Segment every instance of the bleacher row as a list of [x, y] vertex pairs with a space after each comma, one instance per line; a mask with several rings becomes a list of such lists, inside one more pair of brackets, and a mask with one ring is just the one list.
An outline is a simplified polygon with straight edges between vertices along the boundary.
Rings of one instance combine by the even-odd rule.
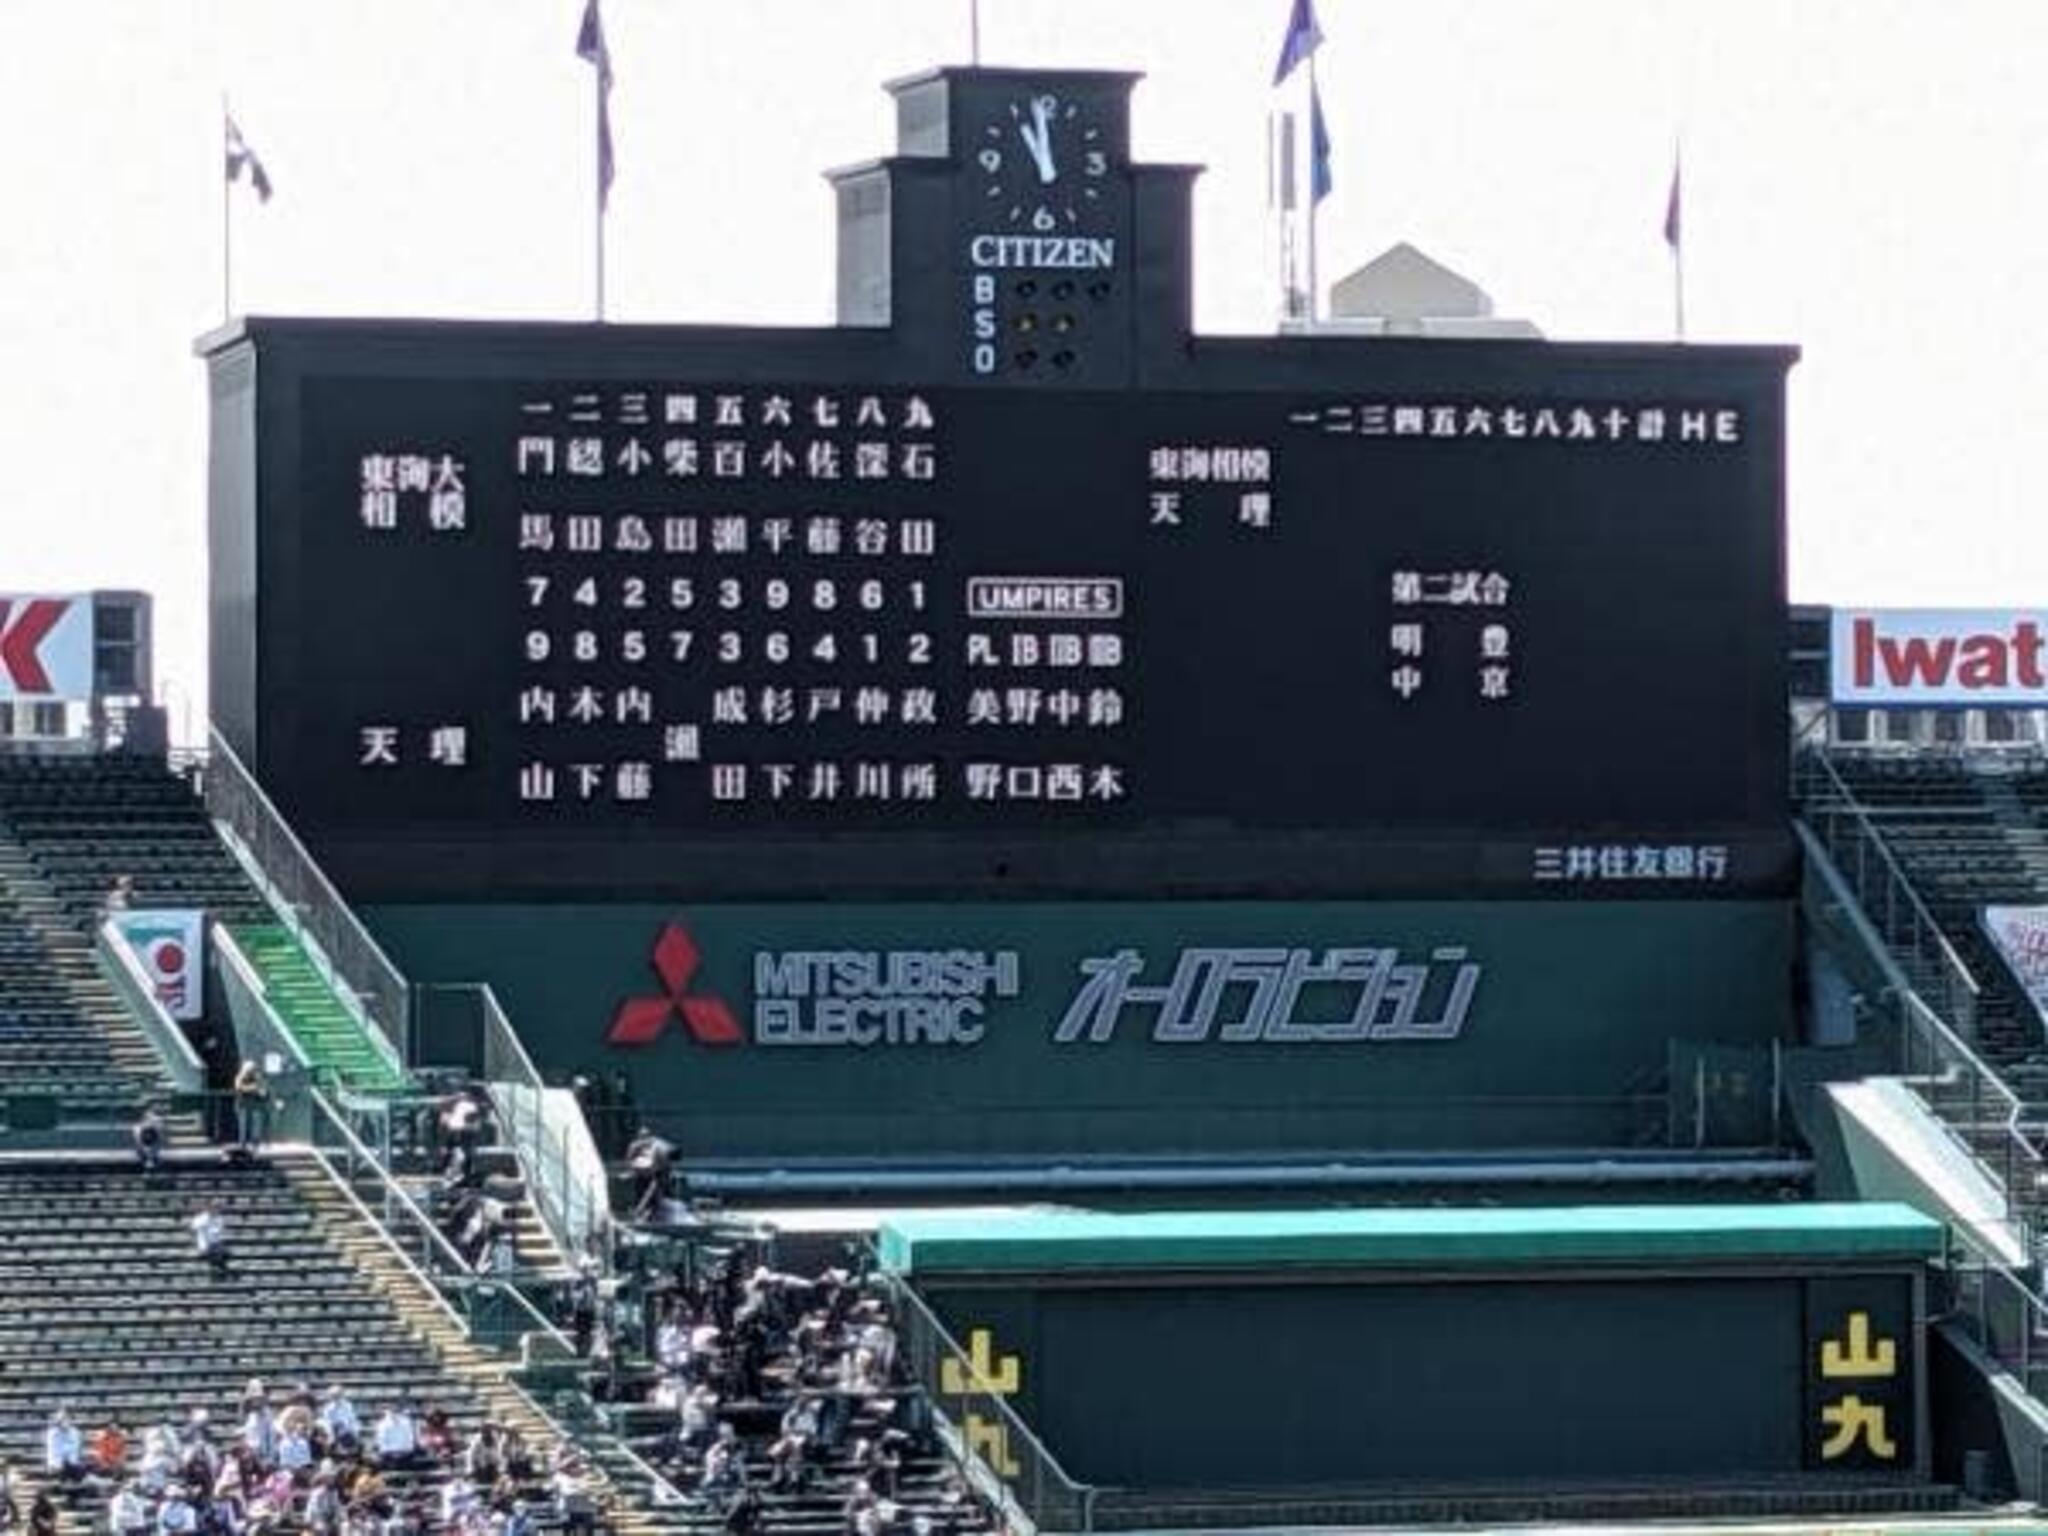
[[1976, 1024], [1978, 1049], [2023, 1098], [2048, 1105], [2048, 1047], [2030, 1004], [2021, 996], [1981, 928], [1978, 913], [1985, 905], [2038, 903], [2048, 897], [2048, 769], [2027, 763], [1836, 751], [1829, 760], [1980, 987]]
[[91, 924], [116, 876], [132, 881], [131, 905], [139, 907], [202, 907], [223, 921], [258, 921], [269, 915], [241, 869], [220, 842], [191, 782], [159, 761], [115, 756], [95, 758], [0, 757], [0, 829], [25, 850], [76, 923]]
[[[19, 1467], [41, 1468], [45, 1425], [60, 1407], [88, 1434], [111, 1419], [130, 1437], [132, 1474], [144, 1431], [162, 1423], [179, 1432], [203, 1409], [219, 1445], [235, 1436], [245, 1384], [259, 1377], [281, 1397], [302, 1383], [319, 1393], [342, 1386], [367, 1422], [388, 1404], [442, 1408], [463, 1439], [487, 1418], [516, 1424], [538, 1454], [551, 1446], [545, 1421], [495, 1378], [496, 1367], [459, 1340], [428, 1294], [402, 1270], [308, 1155], [300, 1154], [238, 1168], [188, 1158], [147, 1176], [116, 1158], [90, 1164], [26, 1161], [0, 1166], [0, 1452]], [[226, 1275], [218, 1277], [196, 1252], [188, 1219], [209, 1203], [226, 1222], [231, 1257]], [[112, 1485], [97, 1481], [66, 1486], [63, 1500], [72, 1529], [101, 1528]], [[431, 1496], [447, 1475], [444, 1468], [392, 1471], [387, 1480], [396, 1506], [406, 1508]], [[523, 1491], [539, 1505], [549, 1492], [537, 1482]]]
[[881, 1288], [838, 1269], [812, 1279], [748, 1266], [758, 1254], [703, 1246], [689, 1284], [655, 1290], [665, 1322], [642, 1359], [591, 1378], [593, 1390], [611, 1400], [610, 1419], [637, 1454], [672, 1477], [703, 1514], [728, 1518], [742, 1497], [768, 1531], [795, 1536], [881, 1536], [888, 1532], [957, 1536], [992, 1528], [994, 1516], [945, 1456], [897, 1351], [889, 1305]]
[[134, 875], [136, 901], [181, 904], [191, 898], [247, 909], [255, 894], [217, 841], [188, 783], [159, 764], [115, 758], [47, 759], [0, 757], [0, 1072], [0, 1101], [12, 1106], [32, 1098], [50, 1102], [60, 1122], [128, 1122], [161, 1083], [156, 1055], [96, 967], [90, 930], [117, 872]]

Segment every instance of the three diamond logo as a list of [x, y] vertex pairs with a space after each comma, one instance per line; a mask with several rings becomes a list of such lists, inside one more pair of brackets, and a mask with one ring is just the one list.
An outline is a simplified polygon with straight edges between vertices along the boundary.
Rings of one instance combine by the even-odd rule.
[[680, 1016], [692, 1039], [702, 1045], [723, 1047], [744, 1044], [744, 1034], [726, 1001], [716, 996], [691, 990], [691, 984], [701, 963], [701, 953], [693, 938], [680, 924], [666, 923], [653, 946], [651, 964], [663, 990], [660, 994], [629, 997], [620, 1004], [606, 1034], [606, 1044], [635, 1047], [649, 1046], [661, 1038], [674, 1018]]

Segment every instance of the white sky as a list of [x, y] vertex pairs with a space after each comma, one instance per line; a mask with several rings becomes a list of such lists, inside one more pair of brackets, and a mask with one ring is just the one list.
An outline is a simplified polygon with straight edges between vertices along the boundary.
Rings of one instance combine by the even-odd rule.
[[[1403, 238], [1451, 263], [1555, 338], [1663, 338], [1671, 328], [1671, 272], [1660, 230], [1675, 130], [1685, 130], [1688, 329], [1693, 339], [1795, 342], [1790, 483], [1792, 588], [1802, 601], [2019, 605], [2048, 599], [2036, 480], [2048, 430], [2048, 337], [2038, 285], [2048, 270], [2048, 0], [1318, 0], [1327, 42], [1318, 62], [1334, 144], [1335, 191], [1322, 220], [1326, 280]], [[0, 0], [0, 402], [2, 591], [137, 585], [159, 593], [159, 667], [175, 717], [204, 678], [204, 380], [189, 343], [221, 316], [221, 91], [279, 189], [267, 207], [237, 193], [236, 308], [274, 313], [581, 318], [590, 306], [591, 76], [571, 47], [583, 0]], [[617, 320], [825, 322], [832, 307], [832, 206], [820, 170], [889, 151], [894, 127], [882, 80], [967, 55], [968, 0], [604, 0], [616, 73], [611, 302]], [[1273, 290], [1264, 202], [1263, 114], [1288, 0], [982, 0], [985, 62], [1138, 68], [1137, 156], [1208, 164], [1196, 201], [1197, 323], [1204, 331], [1269, 329]]]

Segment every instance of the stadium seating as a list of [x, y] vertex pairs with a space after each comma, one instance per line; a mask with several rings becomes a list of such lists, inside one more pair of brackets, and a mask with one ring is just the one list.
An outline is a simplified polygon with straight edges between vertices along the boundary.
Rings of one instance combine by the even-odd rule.
[[100, 756], [70, 758], [0, 757], [0, 837], [24, 850], [76, 924], [92, 924], [110, 887], [123, 875], [133, 882], [130, 906], [202, 907], [223, 920], [260, 920], [268, 915], [257, 892], [219, 840], [189, 780], [148, 759]]
[[153, 1049], [96, 966], [90, 942], [48, 896], [18, 851], [0, 842], [0, 1102], [47, 1100], [64, 1122], [130, 1122], [145, 1100], [165, 1089], [162, 1071]]
[[[708, 1351], [670, 1362], [672, 1387], [692, 1386], [717, 1393], [707, 1437], [684, 1445], [678, 1408], [650, 1402], [664, 1369], [646, 1359], [589, 1379], [594, 1392], [611, 1401], [610, 1419], [638, 1455], [672, 1475], [698, 1521], [713, 1529], [740, 1485], [760, 1499], [764, 1528], [781, 1536], [821, 1536], [863, 1528], [862, 1508], [886, 1499], [885, 1529], [964, 1533], [990, 1528], [993, 1515], [969, 1489], [941, 1448], [896, 1345], [884, 1288], [837, 1271], [815, 1280], [754, 1269], [745, 1251], [712, 1243], [698, 1247], [691, 1286], [662, 1293], [682, 1334], [714, 1335]], [[803, 1428], [802, 1477], [777, 1472], [776, 1446], [790, 1450], [791, 1409], [801, 1398], [820, 1416]], [[852, 1384], [844, 1374], [852, 1355], [880, 1333], [891, 1361], [869, 1388]], [[727, 1431], [744, 1473], [725, 1491], [703, 1486], [716, 1454], [708, 1446]], [[757, 1391], [737, 1364], [749, 1332], [762, 1344]]]
[[[280, 1154], [269, 1162], [229, 1169], [211, 1157], [175, 1158], [148, 1177], [129, 1162], [15, 1159], [0, 1167], [0, 1451], [17, 1465], [40, 1465], [44, 1425], [60, 1405], [88, 1432], [111, 1416], [138, 1442], [143, 1429], [167, 1420], [182, 1426], [194, 1409], [208, 1410], [217, 1442], [234, 1434], [244, 1384], [258, 1377], [279, 1397], [304, 1382], [319, 1393], [338, 1383], [350, 1394], [366, 1425], [385, 1405], [403, 1400], [444, 1408], [463, 1439], [484, 1418], [517, 1425], [538, 1456], [556, 1439], [533, 1405], [503, 1380], [504, 1366], [466, 1342], [455, 1322], [309, 1154]], [[224, 1214], [232, 1256], [229, 1276], [217, 1279], [196, 1254], [188, 1219], [206, 1201]], [[427, 1491], [446, 1474], [430, 1470], [392, 1475], [391, 1486], [403, 1496]], [[69, 1497], [80, 1521], [95, 1516], [107, 1490], [82, 1488]]]
[[1979, 926], [1978, 912], [1986, 904], [2039, 902], [2048, 898], [2048, 829], [2028, 804], [2048, 806], [2048, 773], [2015, 770], [2003, 763], [1986, 772], [1962, 758], [1863, 754], [1837, 751], [1829, 759], [1981, 989], [1977, 1011], [1977, 1045], [1987, 1059], [2025, 1099], [2048, 1100], [2048, 1043], [2029, 1003], [2017, 990]]

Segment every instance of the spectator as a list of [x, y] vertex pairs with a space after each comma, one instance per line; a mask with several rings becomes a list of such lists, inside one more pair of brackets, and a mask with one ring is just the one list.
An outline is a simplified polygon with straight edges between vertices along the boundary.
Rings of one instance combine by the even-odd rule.
[[44, 1470], [48, 1476], [67, 1483], [77, 1482], [87, 1474], [84, 1463], [82, 1437], [72, 1421], [68, 1409], [60, 1407], [52, 1417], [45, 1434]]
[[514, 1499], [500, 1536], [537, 1536], [537, 1527], [525, 1499]]
[[111, 1536], [137, 1536], [147, 1528], [150, 1518], [149, 1507], [135, 1482], [122, 1483], [109, 1503], [108, 1523]]
[[245, 1153], [254, 1152], [267, 1140], [270, 1111], [269, 1085], [261, 1067], [253, 1058], [244, 1058], [236, 1074], [233, 1087], [238, 1133], [237, 1150]]
[[274, 1467], [278, 1462], [279, 1433], [276, 1421], [266, 1395], [258, 1397], [248, 1405], [241, 1433], [241, 1442], [265, 1468]]
[[720, 1422], [716, 1437], [704, 1454], [700, 1484], [701, 1491], [714, 1499], [721, 1499], [734, 1493], [745, 1483], [745, 1465], [743, 1449], [738, 1439], [736, 1427], [729, 1422]]
[[298, 1409], [288, 1410], [284, 1417], [277, 1441], [277, 1464], [302, 1482], [311, 1471], [314, 1460], [313, 1447], [308, 1433], [309, 1417]]
[[636, 1122], [637, 1100], [629, 1074], [622, 1068], [615, 1068], [611, 1076], [607, 1108], [608, 1123], [602, 1131], [604, 1139], [600, 1144], [603, 1155], [615, 1159], [621, 1156], [628, 1140], [629, 1130]]
[[161, 1161], [165, 1139], [165, 1123], [154, 1105], [146, 1108], [131, 1132], [141, 1171], [146, 1175], [157, 1172]]
[[325, 1402], [320, 1411], [321, 1422], [327, 1432], [332, 1448], [341, 1454], [352, 1454], [360, 1443], [361, 1429], [357, 1411], [341, 1385], [330, 1386]]
[[569, 1310], [574, 1351], [580, 1357], [588, 1357], [598, 1317], [600, 1264], [594, 1254], [587, 1252], [578, 1256], [575, 1276], [570, 1283]]
[[133, 876], [125, 874], [118, 874], [101, 900], [102, 917], [111, 917], [128, 911], [132, 904], [134, 889]]
[[423, 1416], [419, 1434], [420, 1449], [437, 1461], [447, 1461], [457, 1454], [454, 1432], [446, 1410], [436, 1405], [429, 1405]]
[[464, 1088], [444, 1101], [439, 1115], [443, 1144], [453, 1150], [468, 1154], [473, 1153], [480, 1139], [483, 1119], [483, 1106], [472, 1090]]
[[535, 1476], [536, 1468], [523, 1436], [516, 1424], [501, 1425], [500, 1446], [505, 1474], [519, 1480], [530, 1480]]
[[460, 1527], [477, 1505], [477, 1490], [469, 1480], [459, 1472], [442, 1485], [441, 1494], [440, 1523], [447, 1527]]
[[377, 1422], [374, 1438], [377, 1464], [383, 1468], [418, 1465], [421, 1455], [417, 1424], [408, 1406], [395, 1404], [387, 1408]]
[[674, 1149], [671, 1143], [653, 1133], [651, 1129], [643, 1125], [626, 1148], [626, 1160], [636, 1179], [634, 1218], [646, 1222], [655, 1218], [673, 1164]]
[[552, 1481], [556, 1516], [565, 1531], [591, 1536], [596, 1526], [596, 1506], [581, 1459], [565, 1447], [558, 1452]]
[[516, 1245], [511, 1230], [501, 1222], [491, 1232], [478, 1266], [480, 1272], [498, 1276], [511, 1276], [517, 1269]]
[[182, 1486], [174, 1484], [164, 1498], [158, 1512], [157, 1527], [160, 1536], [191, 1536], [198, 1528], [197, 1512], [190, 1501], [186, 1491]]
[[44, 1488], [38, 1491], [31, 1507], [27, 1530], [30, 1536], [59, 1536], [59, 1514], [57, 1506], [48, 1489]]
[[496, 1482], [502, 1469], [503, 1462], [497, 1427], [493, 1423], [484, 1422], [472, 1436], [464, 1452], [463, 1469], [466, 1476], [481, 1487], [488, 1487]]
[[144, 1490], [152, 1497], [160, 1495], [180, 1466], [176, 1438], [168, 1428], [158, 1425], [145, 1434], [143, 1453], [138, 1470], [138, 1478]]
[[306, 1528], [314, 1536], [335, 1536], [343, 1520], [343, 1508], [332, 1471], [316, 1476], [306, 1503], [304, 1520]]
[[717, 1426], [716, 1411], [719, 1398], [709, 1386], [701, 1383], [692, 1388], [684, 1400], [680, 1411], [678, 1441], [684, 1457], [692, 1456], [707, 1448], [712, 1441]]
[[109, 1417], [93, 1437], [90, 1448], [92, 1470], [111, 1481], [118, 1481], [124, 1472], [127, 1449], [127, 1438], [116, 1419]]
[[760, 1494], [750, 1486], [742, 1489], [725, 1508], [722, 1524], [727, 1536], [756, 1536], [764, 1522], [765, 1512]]

